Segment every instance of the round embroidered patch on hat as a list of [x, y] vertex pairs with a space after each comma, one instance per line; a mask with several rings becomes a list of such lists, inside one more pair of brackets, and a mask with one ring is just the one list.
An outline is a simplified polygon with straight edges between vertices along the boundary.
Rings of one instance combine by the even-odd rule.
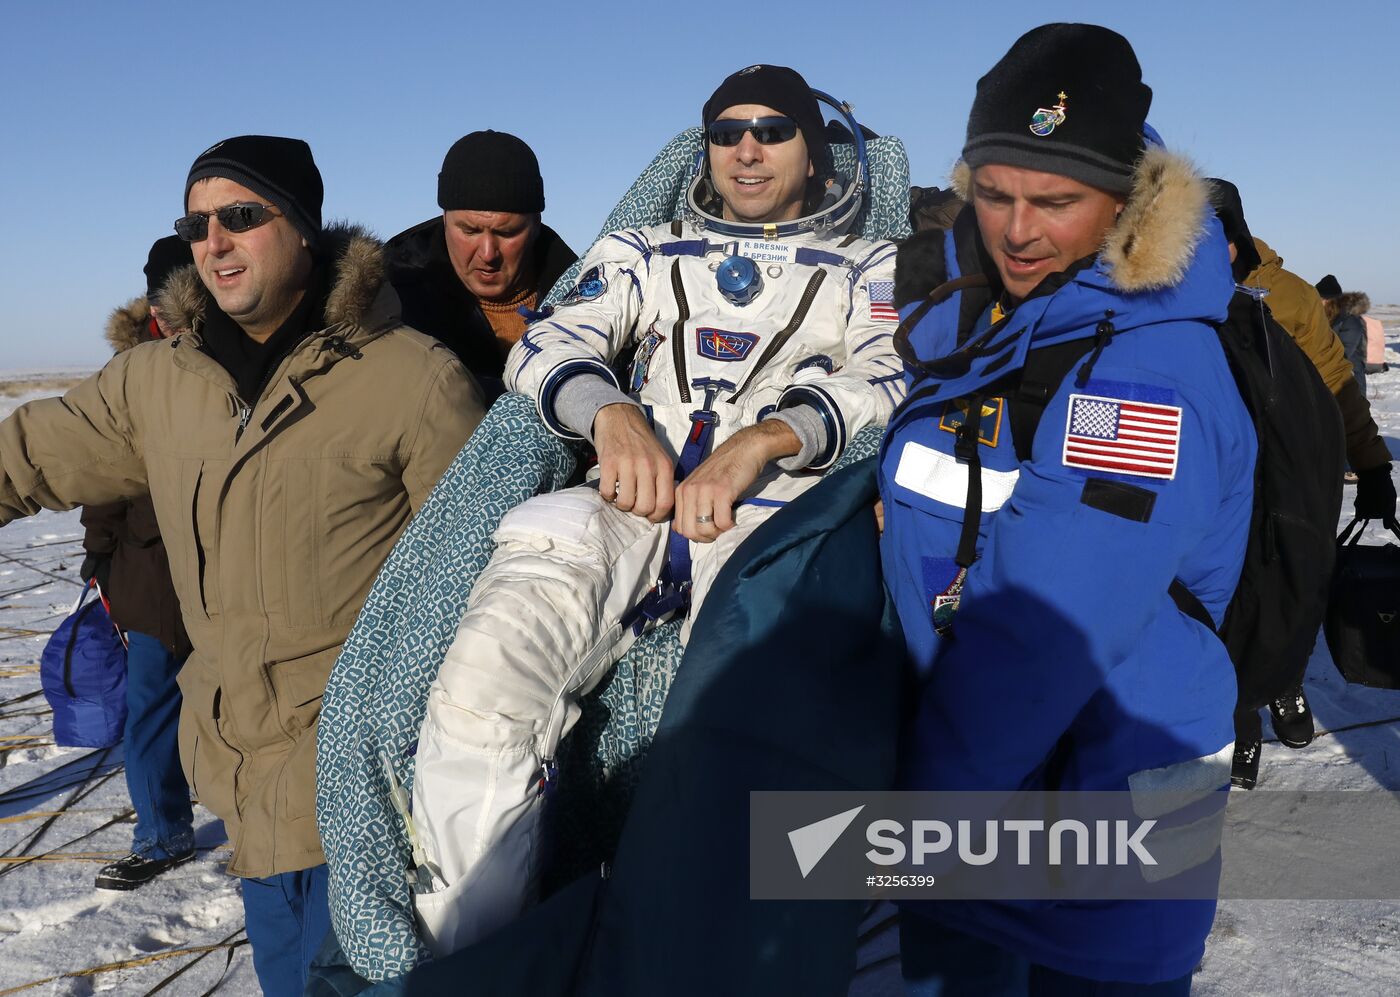
[[1059, 103], [1052, 108], [1038, 108], [1033, 117], [1029, 127], [1033, 134], [1042, 137], [1050, 135], [1058, 125], [1062, 124], [1066, 117], [1065, 101], [1069, 98], [1062, 90], [1057, 96]]

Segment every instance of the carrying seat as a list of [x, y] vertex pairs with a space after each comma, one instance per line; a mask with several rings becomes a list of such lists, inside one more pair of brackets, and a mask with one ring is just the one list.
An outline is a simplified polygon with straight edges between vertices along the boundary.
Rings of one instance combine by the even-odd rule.
[[[330, 907], [336, 937], [353, 972], [372, 982], [396, 979], [430, 957], [416, 930], [409, 880], [413, 847], [394, 800], [411, 797], [416, 743], [431, 686], [463, 615], [473, 584], [493, 553], [492, 535], [504, 513], [532, 495], [566, 486], [580, 464], [581, 449], [551, 434], [539, 419], [532, 399], [510, 393], [496, 402], [408, 527], [380, 571], [328, 681], [318, 728], [317, 819], [330, 873]], [[561, 749], [559, 786], [550, 817], [559, 851], [545, 884], [565, 882], [610, 854], [681, 656], [677, 620], [641, 637], [582, 705], [583, 714]], [[703, 132], [696, 126], [674, 137], [624, 194], [599, 233], [667, 223], [681, 216], [688, 173], [702, 148]], [[869, 177], [865, 203], [849, 231], [867, 238], [899, 240], [908, 235], [909, 168], [906, 152], [897, 137], [867, 138]], [[880, 431], [870, 428], [853, 439], [835, 470], [876, 452]], [[837, 173], [854, 174], [854, 145], [832, 142], [832, 157]], [[552, 289], [545, 304], [557, 303], [577, 280], [580, 264], [575, 264]]]

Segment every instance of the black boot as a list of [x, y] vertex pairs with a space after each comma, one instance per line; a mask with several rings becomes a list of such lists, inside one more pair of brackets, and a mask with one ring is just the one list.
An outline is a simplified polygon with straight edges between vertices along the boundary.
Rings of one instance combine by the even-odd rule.
[[127, 891], [136, 889], [168, 870], [192, 860], [195, 855], [194, 850], [174, 856], [155, 858], [133, 853], [100, 869], [96, 878], [95, 885], [98, 889]]
[[1269, 706], [1274, 730], [1280, 742], [1291, 748], [1297, 749], [1307, 746], [1314, 738], [1314, 719], [1300, 685], [1296, 690], [1271, 702]]
[[1231, 782], [1233, 786], [1247, 790], [1255, 788], [1258, 776], [1261, 752], [1261, 741], [1257, 739], [1250, 741], [1236, 741], [1232, 764]]

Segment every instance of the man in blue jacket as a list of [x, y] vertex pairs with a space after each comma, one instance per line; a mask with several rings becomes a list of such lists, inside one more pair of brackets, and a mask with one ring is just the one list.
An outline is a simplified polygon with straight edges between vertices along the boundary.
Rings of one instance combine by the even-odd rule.
[[[1250, 515], [1255, 436], [1212, 324], [1225, 320], [1233, 288], [1227, 245], [1200, 178], [1144, 125], [1151, 97], [1129, 42], [1097, 25], [1050, 24], [1030, 31], [979, 81], [955, 182], [969, 204], [950, 230], [922, 232], [899, 250], [896, 296], [904, 319], [898, 342], [909, 370], [909, 398], [891, 421], [881, 455], [884, 569], [922, 685], [902, 767], [905, 787], [930, 790], [1103, 790], [1141, 794], [1168, 788], [1205, 805], [1229, 782], [1235, 677], [1225, 649], [1210, 630], [1181, 611], [1169, 591], [1185, 587], [1218, 624], [1238, 580]], [[1036, 904], [984, 901], [907, 903], [901, 929], [904, 972], [911, 993], [1186, 993], [1213, 919], [1214, 901], [1097, 900]], [[1041, 377], [1055, 351], [1078, 351], [1067, 376]]]

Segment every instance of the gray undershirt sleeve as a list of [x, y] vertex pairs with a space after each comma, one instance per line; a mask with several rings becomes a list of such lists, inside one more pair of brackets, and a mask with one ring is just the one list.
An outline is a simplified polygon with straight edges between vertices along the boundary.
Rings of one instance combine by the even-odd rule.
[[589, 373], [579, 373], [560, 386], [554, 397], [554, 416], [571, 430], [584, 436], [590, 443], [594, 443], [592, 429], [598, 411], [608, 405], [618, 403], [629, 404], [640, 409], [640, 404], [623, 393], [601, 376]]
[[817, 410], [809, 405], [795, 405], [780, 411], [770, 413], [764, 420], [777, 419], [788, 425], [798, 437], [801, 447], [799, 453], [777, 460], [778, 467], [786, 471], [802, 470], [810, 465], [815, 458], [826, 450], [829, 441], [825, 421]]

